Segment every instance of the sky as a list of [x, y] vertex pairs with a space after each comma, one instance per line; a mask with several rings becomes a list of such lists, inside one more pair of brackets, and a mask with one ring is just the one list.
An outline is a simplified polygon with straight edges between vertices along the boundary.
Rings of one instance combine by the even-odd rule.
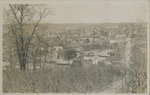
[[46, 20], [46, 22], [55, 23], [103, 23], [107, 22], [111, 23], [116, 22], [135, 22], [144, 21], [144, 22], [148, 20], [147, 17], [148, 13], [148, 2], [143, 0], [139, 1], [128, 1], [130, 0], [124, 1], [116, 1], [114, 0], [113, 2], [111, 1], [87, 2], [79, 2], [61, 3], [56, 3], [50, 4], [47, 6], [51, 7], [54, 12], [54, 16], [49, 16]]
[[[46, 18], [45, 18], [44, 22], [47, 23], [113, 23], [130, 22], [147, 22], [148, 20], [148, 5], [149, 1], [147, 0], [111, 0], [103, 1], [105, 0], [83, 1], [79, 0], [75, 1], [57, 1], [57, 0], [55, 1], [45, 2], [46, 5], [52, 9], [54, 15], [53, 16], [51, 15]], [[35, 4], [35, 2], [31, 3], [34, 4]], [[43, 3], [42, 1], [41, 3]], [[7, 6], [8, 8], [8, 5]]]

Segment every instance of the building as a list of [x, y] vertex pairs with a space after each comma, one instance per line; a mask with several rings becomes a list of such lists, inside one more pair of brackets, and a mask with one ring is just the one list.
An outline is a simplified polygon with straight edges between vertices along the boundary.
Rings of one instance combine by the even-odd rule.
[[119, 43], [124, 43], [125, 41], [126, 34], [125, 36], [125, 34], [123, 35], [116, 35], [114, 38], [110, 39], [110, 44]]

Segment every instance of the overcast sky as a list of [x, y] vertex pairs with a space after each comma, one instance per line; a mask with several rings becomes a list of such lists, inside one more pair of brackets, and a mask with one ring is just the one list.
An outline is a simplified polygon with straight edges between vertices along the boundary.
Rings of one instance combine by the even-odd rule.
[[118, 22], [134, 22], [143, 21], [147, 21], [148, 7], [148, 1], [140, 0], [142, 1], [129, 1], [131, 0], [123, 1], [119, 1], [115, 0], [113, 1], [103, 1], [85, 2], [81, 2], [73, 1], [75, 2], [57, 3], [52, 3], [47, 6], [50, 6], [54, 11], [55, 16], [49, 16], [46, 20], [46, 22], [55, 23], [98, 23], [111, 22], [109, 23]]
[[[46, 23], [104, 23], [106, 22], [110, 23], [129, 22], [137, 22], [142, 21], [146, 22], [148, 21], [147, 16], [148, 18], [148, 5], [149, 1], [147, 0], [113, 0], [101, 1], [103, 0], [95, 1], [97, 0], [91, 1], [83, 1], [79, 0], [75, 1], [69, 1], [65, 0], [67, 1], [52, 1], [44, 2], [48, 6], [55, 12], [52, 12], [56, 15], [52, 16], [48, 16], [45, 20]], [[7, 8], [8, 6], [9, 5], [4, 6]], [[35, 2], [31, 3], [34, 4], [35, 4]], [[43, 2], [39, 2], [42, 3], [44, 3]]]

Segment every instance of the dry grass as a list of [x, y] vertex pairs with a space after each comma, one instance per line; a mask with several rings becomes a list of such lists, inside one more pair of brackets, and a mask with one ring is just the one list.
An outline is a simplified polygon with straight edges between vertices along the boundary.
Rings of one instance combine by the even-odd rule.
[[49, 69], [45, 69], [43, 72], [43, 69], [36, 69], [34, 73], [30, 70], [24, 72], [20, 72], [20, 71], [16, 69], [14, 70], [4, 70], [3, 73], [3, 92], [7, 93], [10, 92], [23, 92], [29, 93], [36, 92], [40, 92], [44, 93], [45, 92], [60, 93], [79, 92], [83, 93], [94, 92], [100, 92], [104, 90], [113, 82], [123, 77], [123, 75], [119, 70], [115, 72], [113, 72], [111, 71], [111, 67], [106, 66], [104, 67], [96, 66], [92, 66], [89, 68], [77, 67], [73, 67], [68, 66], [64, 67], [56, 67]]

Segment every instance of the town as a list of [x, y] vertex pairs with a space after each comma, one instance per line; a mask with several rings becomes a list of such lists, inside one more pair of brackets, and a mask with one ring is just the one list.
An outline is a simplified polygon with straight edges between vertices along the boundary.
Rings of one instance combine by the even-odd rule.
[[[59, 25], [45, 24], [40, 26], [43, 27], [48, 26], [50, 27], [43, 31], [45, 31], [42, 37], [44, 38], [40, 38], [41, 42], [39, 46], [40, 47], [37, 47], [31, 46], [31, 51], [38, 50], [38, 54], [36, 55], [35, 55], [31, 53], [31, 59], [28, 61], [27, 66], [27, 70], [40, 70], [40, 68], [44, 69], [49, 71], [50, 70], [54, 72], [57, 68], [58, 71], [59, 69], [65, 72], [69, 72], [68, 71], [73, 73], [70, 69], [74, 70], [76, 68], [79, 70], [84, 70], [80, 72], [80, 73], [87, 70], [101, 69], [99, 70], [98, 71], [105, 80], [105, 83], [104, 81], [100, 83], [100, 91], [103, 91], [108, 86], [101, 86], [104, 85], [108, 85], [108, 83], [112, 83], [116, 80], [120, 80], [121, 77], [124, 77], [124, 71], [125, 73], [127, 68], [129, 70], [133, 73], [134, 72], [142, 72], [142, 74], [145, 74], [146, 70], [142, 68], [141, 67], [141, 71], [136, 71], [137, 68], [133, 66], [140, 64], [141, 63], [134, 63], [137, 62], [131, 58], [137, 53], [136, 49], [133, 53], [133, 49], [140, 48], [141, 53], [139, 54], [145, 54], [141, 57], [143, 57], [143, 61], [140, 59], [143, 62], [145, 57], [146, 51], [145, 52], [146, 46], [146, 25], [144, 22], [143, 24], [139, 23], [140, 24], [132, 23], [127, 23], [117, 24], [105, 23], [103, 24], [90, 24], [84, 25], [86, 24], [70, 25], [71, 26], [75, 26], [70, 28], [68, 24], [68, 28], [64, 27], [65, 25]], [[11, 60], [10, 66], [12, 67], [9, 67], [15, 69], [13, 68], [19, 69], [19, 63], [15, 62], [15, 55], [13, 54], [10, 59], [9, 56], [4, 56], [3, 60], [5, 61], [3, 62], [8, 62], [7, 58], [8, 59]], [[120, 92], [120, 90], [124, 84], [116, 83], [120, 85], [117, 88]], [[140, 65], [145, 68], [147, 66], [145, 62], [144, 63]], [[7, 65], [2, 69], [7, 70]], [[36, 38], [34, 43], [38, 43], [38, 41]], [[11, 54], [14, 52], [11, 46]], [[4, 49], [6, 47], [9, 51], [8, 47], [4, 45]], [[137, 77], [135, 73], [135, 76], [133, 75], [132, 76]], [[90, 72], [95, 72], [93, 71], [87, 71]], [[131, 70], [134, 68], [136, 70]], [[105, 73], [105, 76], [102, 74]], [[106, 72], [103, 70], [107, 70]], [[4, 53], [7, 52], [6, 50]], [[134, 78], [133, 81], [135, 81]], [[137, 57], [140, 55], [136, 56]]]

